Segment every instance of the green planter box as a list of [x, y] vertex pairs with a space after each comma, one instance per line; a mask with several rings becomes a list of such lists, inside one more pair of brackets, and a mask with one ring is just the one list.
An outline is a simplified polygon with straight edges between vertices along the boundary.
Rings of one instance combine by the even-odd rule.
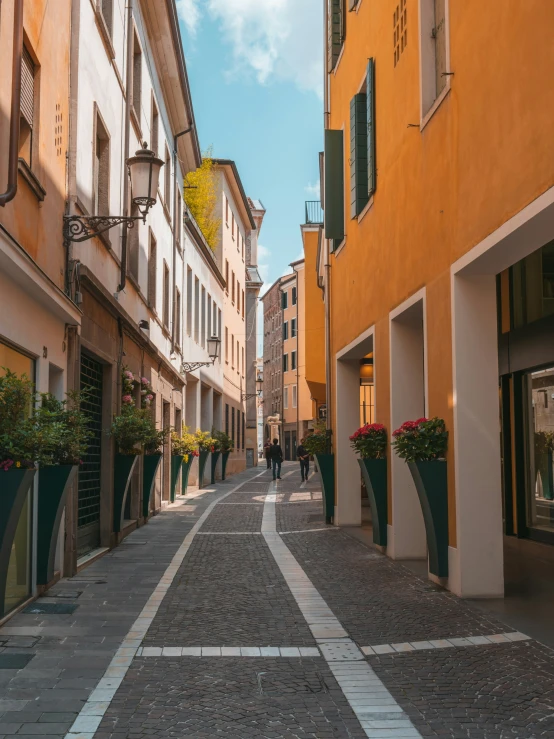
[[171, 477], [170, 500], [171, 504], [175, 501], [176, 489], [177, 482], [179, 474], [183, 461], [183, 457], [180, 455], [172, 455], [171, 460]]
[[216, 469], [217, 463], [221, 453], [219, 451], [211, 452], [211, 485], [215, 484], [216, 480], [215, 479]]
[[138, 461], [138, 455], [130, 455], [116, 454], [114, 460], [114, 489], [113, 530], [116, 534], [121, 532], [123, 525], [125, 506], [127, 496], [133, 471]]
[[335, 473], [334, 454], [316, 454], [315, 457], [318, 467], [322, 486], [323, 498], [323, 510], [326, 523], [331, 523], [334, 516], [335, 494]]
[[368, 495], [372, 516], [373, 538], [374, 544], [384, 547], [388, 546], [387, 545], [388, 504], [387, 487], [387, 459], [359, 459], [358, 461]]
[[182, 495], [186, 495], [187, 489], [188, 487], [189, 475], [192, 464], [195, 457], [191, 453], [188, 456], [188, 461], [183, 460], [182, 469]]
[[150, 500], [154, 485], [157, 471], [162, 458], [162, 454], [153, 454], [143, 456], [143, 473], [142, 496], [142, 514], [144, 518], [148, 518], [150, 507]]
[[198, 482], [199, 488], [203, 488], [203, 479], [206, 465], [208, 457], [211, 453], [208, 451], [199, 451], [199, 477]]
[[426, 532], [429, 555], [429, 571], [438, 577], [448, 577], [448, 499], [447, 462], [442, 460], [419, 462], [407, 462], [413, 478], [422, 509]]
[[79, 466], [67, 465], [60, 466], [42, 467], [38, 474], [37, 546], [37, 584], [46, 585], [54, 578], [55, 554], [58, 536], [62, 515], [66, 502], [68, 490], [76, 475]]
[[0, 519], [0, 617], [5, 613], [5, 595], [8, 569], [11, 553], [20, 516], [26, 501], [26, 497], [31, 486], [36, 470], [11, 469], [7, 471], [0, 471], [0, 484], [1, 494]]
[[223, 482], [226, 478], [226, 468], [229, 457], [231, 453], [230, 451], [225, 451], [227, 452], [222, 452], [222, 480]]

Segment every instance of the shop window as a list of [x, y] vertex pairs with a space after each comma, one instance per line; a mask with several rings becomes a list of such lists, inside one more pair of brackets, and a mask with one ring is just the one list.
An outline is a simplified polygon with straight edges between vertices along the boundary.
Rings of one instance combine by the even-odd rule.
[[554, 542], [554, 469], [552, 445], [552, 438], [554, 431], [554, 367], [528, 373], [525, 378], [528, 438], [528, 453], [526, 457], [529, 461], [528, 469], [527, 522], [528, 527], [536, 532], [533, 538], [541, 538], [540, 532], [549, 532]]

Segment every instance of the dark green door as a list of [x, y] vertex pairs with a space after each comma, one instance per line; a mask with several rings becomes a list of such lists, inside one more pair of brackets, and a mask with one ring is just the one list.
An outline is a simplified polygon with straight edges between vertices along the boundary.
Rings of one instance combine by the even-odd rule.
[[84, 411], [91, 417], [90, 429], [91, 433], [90, 442], [87, 453], [79, 470], [78, 501], [78, 521], [77, 552], [79, 557], [100, 546], [100, 517], [101, 471], [102, 414], [103, 366], [85, 354], [81, 355], [81, 389], [89, 392], [82, 406]]

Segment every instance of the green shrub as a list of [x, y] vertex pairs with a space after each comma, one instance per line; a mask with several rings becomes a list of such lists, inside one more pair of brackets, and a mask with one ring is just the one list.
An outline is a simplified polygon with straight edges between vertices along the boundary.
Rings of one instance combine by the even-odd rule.
[[446, 429], [444, 420], [437, 417], [429, 419], [421, 418], [416, 421], [407, 421], [400, 428], [393, 432], [393, 446], [398, 456], [407, 461], [430, 461], [443, 459], [446, 453], [448, 441], [448, 433]]

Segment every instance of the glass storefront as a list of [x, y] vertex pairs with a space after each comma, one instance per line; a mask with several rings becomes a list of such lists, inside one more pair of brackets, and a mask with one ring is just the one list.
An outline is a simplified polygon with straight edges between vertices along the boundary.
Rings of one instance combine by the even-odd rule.
[[[28, 493], [18, 524], [9, 562], [5, 594], [0, 594], [0, 617], [8, 613], [30, 597], [32, 590], [31, 568], [32, 558], [32, 508], [33, 492], [31, 487]], [[6, 368], [18, 374], [25, 374], [32, 379], [35, 380], [35, 363], [33, 359], [0, 341], [0, 374]]]
[[527, 525], [531, 528], [554, 532], [554, 476], [553, 457], [554, 435], [554, 366], [547, 369], [526, 373], [524, 386], [526, 401], [528, 438], [527, 449], [529, 461], [528, 465], [527, 496]]

